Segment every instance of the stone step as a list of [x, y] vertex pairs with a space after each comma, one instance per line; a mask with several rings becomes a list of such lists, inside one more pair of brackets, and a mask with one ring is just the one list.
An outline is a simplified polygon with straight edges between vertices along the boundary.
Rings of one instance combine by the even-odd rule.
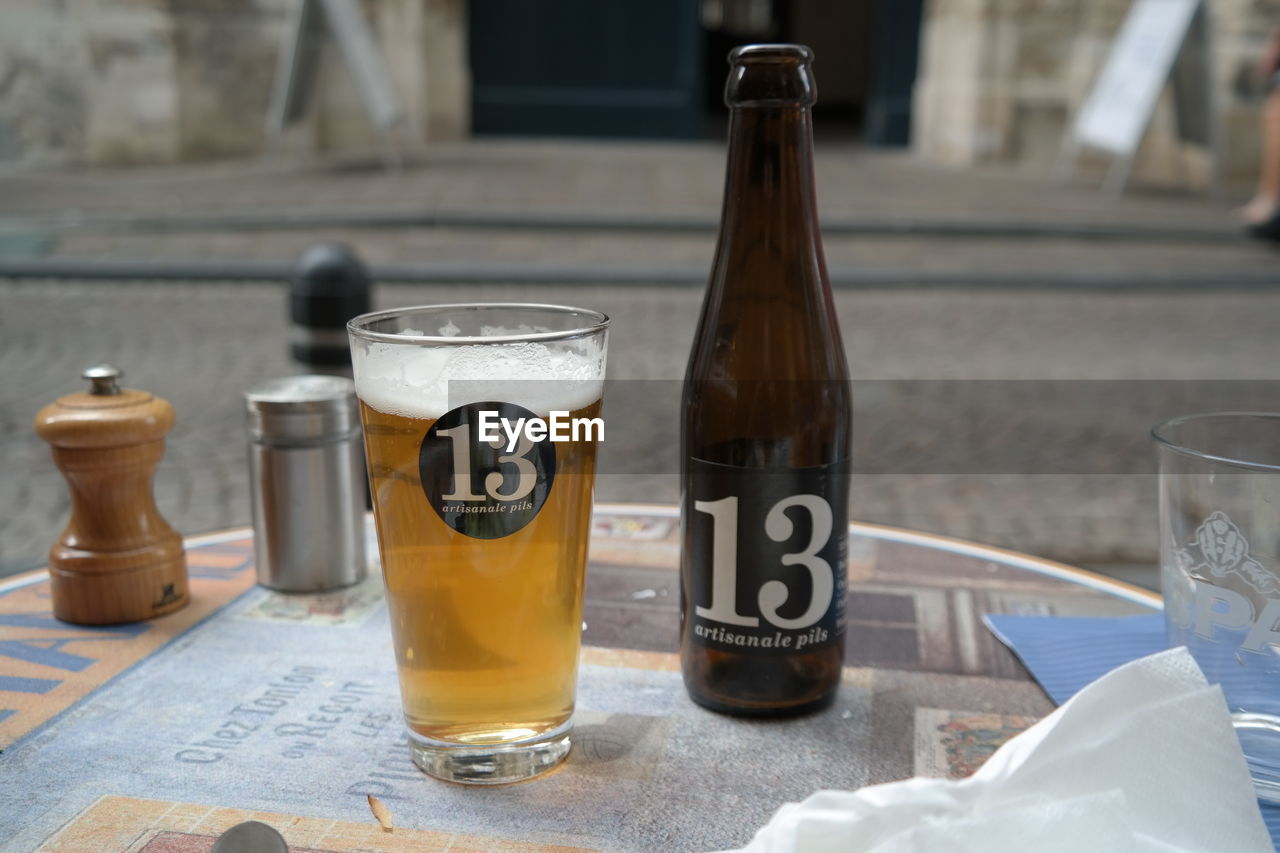
[[[118, 276], [157, 277], [217, 277], [220, 264], [229, 277], [287, 277], [291, 262], [311, 243], [328, 240], [348, 243], [369, 265], [384, 270], [383, 279], [430, 281], [593, 281], [700, 284], [705, 281], [714, 254], [715, 234], [702, 229], [688, 233], [584, 233], [567, 230], [429, 228], [364, 229], [322, 228], [310, 230], [195, 231], [73, 230], [55, 233], [38, 256], [28, 248], [6, 256], [0, 243], [0, 274], [41, 275], [40, 261], [80, 264], [82, 268], [50, 266], [47, 275], [112, 277], [112, 264], [125, 266]], [[1083, 239], [966, 237], [931, 238], [904, 234], [871, 236], [828, 236], [824, 241], [828, 267], [835, 285], [948, 285], [1103, 287], [1108, 288], [1179, 286], [1280, 286], [1270, 246], [1245, 241], [1191, 242], [1109, 241], [1102, 243]], [[158, 265], [155, 271], [128, 272], [129, 265]]]

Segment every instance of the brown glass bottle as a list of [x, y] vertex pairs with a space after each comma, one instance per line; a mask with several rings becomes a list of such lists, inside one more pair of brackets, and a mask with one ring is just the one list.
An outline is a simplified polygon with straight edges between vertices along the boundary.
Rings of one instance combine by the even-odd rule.
[[811, 107], [814, 101], [810, 49], [796, 45], [752, 45], [732, 50], [725, 98], [731, 110], [727, 175], [718, 247], [685, 381], [683, 403], [681, 659], [685, 685], [695, 702], [717, 711], [750, 716], [784, 716], [816, 710], [832, 701], [840, 679], [843, 657], [851, 403], [846, 362], [821, 247], [813, 179]]

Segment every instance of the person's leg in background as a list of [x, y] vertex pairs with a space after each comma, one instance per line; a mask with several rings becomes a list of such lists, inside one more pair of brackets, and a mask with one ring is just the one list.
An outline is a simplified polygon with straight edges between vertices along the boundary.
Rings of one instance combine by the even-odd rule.
[[1272, 216], [1280, 206], [1280, 90], [1273, 87], [1262, 108], [1260, 120], [1260, 166], [1258, 187], [1252, 200], [1241, 209], [1241, 214], [1247, 223], [1254, 224], [1264, 221]]
[[1253, 199], [1239, 210], [1251, 235], [1269, 239], [1280, 239], [1280, 27], [1270, 35], [1267, 48], [1258, 65], [1258, 70], [1268, 81], [1270, 90], [1260, 114], [1260, 160], [1258, 185]]

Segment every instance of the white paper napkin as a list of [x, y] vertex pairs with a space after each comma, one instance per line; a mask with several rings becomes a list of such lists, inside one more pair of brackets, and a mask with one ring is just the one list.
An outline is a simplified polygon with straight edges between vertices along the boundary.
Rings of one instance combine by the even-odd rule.
[[1000, 748], [976, 774], [965, 780], [915, 779], [867, 787], [855, 792], [821, 791], [802, 802], [784, 805], [740, 853], [1130, 853], [1274, 853], [1221, 691], [1208, 683], [1186, 650], [1178, 648], [1137, 660], [1098, 679], [1044, 719]]

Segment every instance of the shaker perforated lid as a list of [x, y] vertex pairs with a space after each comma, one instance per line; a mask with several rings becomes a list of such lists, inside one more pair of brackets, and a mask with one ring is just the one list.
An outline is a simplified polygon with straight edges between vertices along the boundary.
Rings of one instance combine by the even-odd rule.
[[324, 375], [304, 375], [266, 380], [245, 393], [250, 433], [254, 440], [270, 442], [314, 442], [345, 438], [359, 426], [354, 383], [348, 378]]

